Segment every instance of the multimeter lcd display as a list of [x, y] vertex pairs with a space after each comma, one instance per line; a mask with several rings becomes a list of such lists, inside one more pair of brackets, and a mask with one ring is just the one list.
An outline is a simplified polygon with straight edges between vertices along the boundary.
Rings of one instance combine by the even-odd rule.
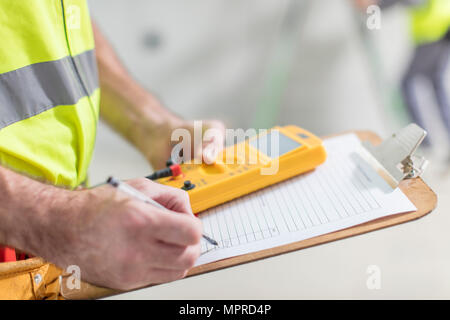
[[[278, 131], [276, 135], [272, 135], [272, 131], [265, 135], [261, 135], [257, 138], [249, 140], [249, 145], [257, 149], [261, 152], [268, 156], [269, 158], [274, 159], [279, 157], [301, 146], [299, 142], [295, 141]], [[276, 145], [272, 145], [273, 142]], [[278, 139], [275, 137], [278, 136]]]

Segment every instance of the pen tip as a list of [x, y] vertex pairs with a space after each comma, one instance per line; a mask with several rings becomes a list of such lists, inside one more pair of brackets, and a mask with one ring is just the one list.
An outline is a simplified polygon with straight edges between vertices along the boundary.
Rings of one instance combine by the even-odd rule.
[[216, 241], [213, 239], [205, 235], [203, 235], [203, 238], [209, 242], [211, 244], [215, 246], [219, 246], [218, 245], [217, 241]]

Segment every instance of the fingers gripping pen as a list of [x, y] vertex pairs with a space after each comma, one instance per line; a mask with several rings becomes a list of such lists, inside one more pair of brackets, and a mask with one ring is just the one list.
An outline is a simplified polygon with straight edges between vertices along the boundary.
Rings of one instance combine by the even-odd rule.
[[[153, 206], [160, 209], [167, 210], [166, 208], [157, 202], [147, 196], [138, 190], [123, 182], [113, 177], [109, 177], [107, 181], [107, 183], [127, 194], [130, 196]], [[215, 240], [204, 234], [202, 236], [206, 241], [215, 246], [218, 246], [218, 244]]]

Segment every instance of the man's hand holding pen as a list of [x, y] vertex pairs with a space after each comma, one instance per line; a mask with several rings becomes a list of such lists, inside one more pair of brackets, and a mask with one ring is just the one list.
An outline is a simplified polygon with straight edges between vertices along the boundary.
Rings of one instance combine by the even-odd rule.
[[164, 210], [135, 199], [111, 186], [107, 185], [87, 190], [79, 191], [79, 196], [67, 199], [65, 208], [71, 213], [65, 227], [57, 230], [64, 230], [64, 234], [55, 235], [55, 239], [65, 239], [65, 241], [59, 240], [60, 245], [65, 247], [51, 260], [61, 266], [76, 265], [80, 267], [82, 279], [95, 284], [121, 290], [128, 290], [148, 285], [176, 280], [184, 277], [200, 255], [200, 241], [202, 237], [202, 222], [192, 214], [188, 196], [184, 191], [158, 184], [144, 178], [126, 181], [128, 184], [164, 206]]

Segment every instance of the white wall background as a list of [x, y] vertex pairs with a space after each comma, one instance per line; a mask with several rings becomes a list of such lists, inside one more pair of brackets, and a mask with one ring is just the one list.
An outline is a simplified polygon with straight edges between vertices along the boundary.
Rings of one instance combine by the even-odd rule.
[[[192, 0], [188, 1], [176, 0], [90, 0], [93, 17], [113, 44], [121, 58], [134, 76], [147, 88], [159, 96], [170, 109], [189, 119], [216, 118], [224, 120], [230, 128], [254, 126], [261, 100], [268, 94], [264, 90], [272, 54], [279, 42], [280, 26], [287, 8], [288, 0]], [[370, 129], [385, 135], [394, 129], [385, 125], [385, 109], [372, 77], [371, 65], [375, 63], [369, 59], [364, 46], [358, 36], [357, 25], [350, 1], [298, 0], [308, 3], [294, 27], [296, 34], [290, 71], [273, 124], [298, 124], [320, 135], [355, 129]], [[143, 160], [101, 124], [91, 175], [93, 182], [112, 172], [125, 177], [140, 175], [150, 170]], [[406, 23], [402, 10], [393, 10], [385, 14], [381, 30], [370, 32], [370, 38], [377, 44], [383, 59], [383, 70], [390, 82], [395, 83], [406, 63], [408, 53]], [[122, 164], [131, 162], [136, 165], [127, 167]]]

